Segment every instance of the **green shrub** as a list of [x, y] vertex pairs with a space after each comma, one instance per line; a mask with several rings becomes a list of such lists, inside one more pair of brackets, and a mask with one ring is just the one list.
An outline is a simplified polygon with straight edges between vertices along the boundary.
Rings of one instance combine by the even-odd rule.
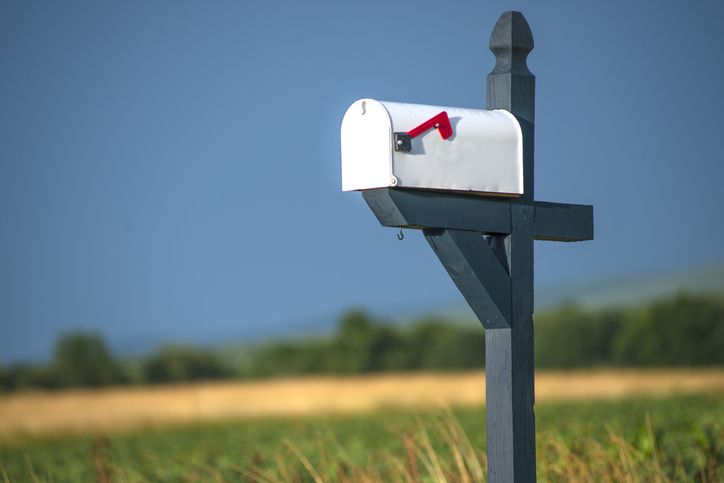
[[246, 375], [252, 377], [263, 377], [283, 375], [314, 374], [359, 374], [389, 371], [424, 370], [456, 370], [484, 367], [484, 331], [478, 323], [471, 322], [469, 327], [450, 324], [441, 319], [426, 318], [411, 326], [402, 328], [383, 324], [362, 311], [354, 310], [341, 317], [336, 332], [328, 339], [293, 342], [278, 342], [265, 345], [253, 352], [251, 366]]
[[99, 335], [80, 332], [75, 332], [60, 337], [56, 344], [54, 363], [50, 375], [56, 379], [59, 387], [95, 387], [126, 383], [128, 379], [111, 356], [104, 342]]
[[698, 296], [682, 294], [673, 299], [656, 302], [640, 310], [631, 313], [615, 341], [614, 355], [616, 364], [630, 366], [704, 366], [724, 364], [724, 304], [720, 299], [709, 296]]
[[232, 371], [220, 363], [212, 354], [199, 351], [192, 348], [179, 346], [172, 346], [164, 349], [159, 353], [146, 361], [143, 368], [145, 380], [149, 383], [160, 383], [192, 381], [226, 378], [232, 376]]
[[613, 345], [625, 317], [622, 312], [612, 311], [590, 312], [576, 306], [569, 305], [552, 312], [547, 312], [535, 318], [535, 363], [537, 367], [562, 369], [583, 368], [610, 365], [613, 359]]

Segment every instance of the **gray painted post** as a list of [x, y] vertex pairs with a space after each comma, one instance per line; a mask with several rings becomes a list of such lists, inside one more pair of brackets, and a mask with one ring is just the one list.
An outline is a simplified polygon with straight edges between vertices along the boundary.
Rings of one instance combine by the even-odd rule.
[[[508, 247], [510, 255], [508, 267], [511, 278], [511, 291], [512, 309], [509, 328], [486, 330], [486, 409], [489, 483], [508, 482], [534, 482], [536, 478], [534, 395], [533, 266], [533, 225], [534, 217], [532, 205], [516, 204], [511, 205], [511, 235], [496, 235], [492, 237], [492, 244]], [[517, 201], [532, 202], [534, 197], [534, 139], [535, 79], [526, 66], [527, 55], [534, 47], [532, 33], [523, 15], [517, 12], [506, 12], [498, 20], [492, 32], [489, 47], [496, 57], [495, 67], [487, 78], [487, 109], [504, 109], [515, 115], [521, 126], [523, 137], [524, 194]]]
[[524, 17], [519, 12], [506, 12], [499, 19], [492, 32], [490, 46], [496, 58], [495, 68], [488, 77], [487, 109], [506, 109], [517, 117], [523, 133], [524, 192], [519, 198], [509, 199], [457, 193], [396, 188], [383, 188], [363, 191], [362, 195], [383, 226], [420, 229], [450, 276], [486, 330], [486, 398], [488, 477], [489, 483], [534, 482], [536, 478], [533, 341], [533, 240], [578, 241], [593, 239], [593, 206], [540, 202], [534, 201], [534, 133], [535, 79], [526, 66], [526, 57], [533, 48], [532, 34]]

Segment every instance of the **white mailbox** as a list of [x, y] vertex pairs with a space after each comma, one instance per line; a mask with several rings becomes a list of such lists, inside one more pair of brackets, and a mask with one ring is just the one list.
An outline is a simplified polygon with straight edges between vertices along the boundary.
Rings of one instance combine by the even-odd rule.
[[352, 104], [343, 117], [341, 130], [342, 185], [344, 191], [373, 189], [387, 187], [399, 187], [478, 192], [498, 195], [517, 196], [523, 193], [523, 153], [521, 129], [515, 117], [505, 110], [476, 110], [378, 101], [371, 99], [361, 99]]

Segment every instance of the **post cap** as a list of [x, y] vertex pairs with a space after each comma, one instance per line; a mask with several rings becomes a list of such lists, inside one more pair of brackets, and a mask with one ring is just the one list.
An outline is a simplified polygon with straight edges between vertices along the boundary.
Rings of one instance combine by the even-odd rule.
[[494, 53], [496, 60], [495, 68], [491, 74], [508, 73], [531, 75], [526, 64], [527, 55], [533, 50], [534, 44], [532, 32], [524, 16], [520, 12], [510, 11], [502, 14], [492, 32], [489, 45], [490, 50]]

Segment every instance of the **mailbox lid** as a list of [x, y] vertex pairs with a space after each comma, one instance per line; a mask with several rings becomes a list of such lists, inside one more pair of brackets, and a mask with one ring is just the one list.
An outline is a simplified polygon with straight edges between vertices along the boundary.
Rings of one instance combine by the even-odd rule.
[[397, 181], [392, 174], [392, 124], [389, 114], [381, 102], [371, 99], [360, 99], [349, 107], [342, 121], [341, 132], [342, 183], [344, 191], [370, 189], [395, 186]]
[[[411, 104], [361, 99], [350, 107], [344, 117], [341, 130], [343, 191], [389, 187], [402, 187], [477, 192], [518, 197], [523, 191], [522, 133], [516, 118], [507, 111], [497, 110], [491, 111]], [[406, 133], [443, 111], [448, 114], [453, 134], [445, 140], [434, 127], [413, 138], [409, 152], [394, 151], [393, 143], [394, 133]]]

